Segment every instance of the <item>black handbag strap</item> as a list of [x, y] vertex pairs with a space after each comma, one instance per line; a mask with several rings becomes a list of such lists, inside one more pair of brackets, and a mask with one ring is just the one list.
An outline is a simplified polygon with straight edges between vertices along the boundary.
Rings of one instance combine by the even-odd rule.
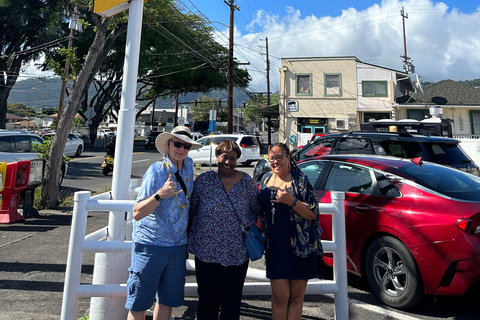
[[187, 188], [181, 176], [177, 170], [174, 174], [182, 189], [186, 197], [188, 195]]
[[217, 171], [217, 175], [224, 191], [232, 207], [236, 218], [243, 229], [245, 232], [246, 228], [241, 221], [239, 216], [234, 206], [232, 201], [229, 196], [228, 193], [225, 188], [222, 181], [220, 176], [218, 172]]

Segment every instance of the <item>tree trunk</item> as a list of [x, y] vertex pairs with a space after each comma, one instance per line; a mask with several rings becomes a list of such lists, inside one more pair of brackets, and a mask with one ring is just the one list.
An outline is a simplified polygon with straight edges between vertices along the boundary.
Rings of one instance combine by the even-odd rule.
[[70, 93], [68, 97], [66, 106], [58, 123], [56, 134], [53, 140], [48, 160], [47, 160], [41, 200], [42, 205], [46, 208], [57, 208], [59, 200], [59, 187], [58, 182], [60, 178], [63, 153], [67, 138], [74, 121], [76, 113], [80, 109], [83, 99], [86, 95], [89, 87], [93, 80], [94, 75], [98, 72], [114, 41], [120, 34], [126, 31], [127, 24], [117, 26], [107, 37], [108, 27], [112, 19], [111, 17], [100, 21], [99, 15], [93, 14], [94, 21], [96, 22], [97, 30], [95, 38], [89, 50], [85, 60]]

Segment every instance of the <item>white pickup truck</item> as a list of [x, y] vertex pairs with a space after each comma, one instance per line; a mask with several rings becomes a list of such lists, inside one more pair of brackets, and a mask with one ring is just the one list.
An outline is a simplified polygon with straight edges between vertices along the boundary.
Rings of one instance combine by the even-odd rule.
[[115, 134], [116, 133], [109, 129], [98, 129], [97, 134], [97, 138], [107, 138], [111, 136], [114, 136]]

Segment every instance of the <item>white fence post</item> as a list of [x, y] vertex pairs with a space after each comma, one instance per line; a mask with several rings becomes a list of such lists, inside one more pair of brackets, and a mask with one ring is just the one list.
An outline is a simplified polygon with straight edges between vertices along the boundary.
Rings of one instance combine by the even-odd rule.
[[76, 291], [80, 281], [82, 261], [82, 246], [86, 230], [87, 215], [86, 206], [87, 201], [90, 199], [90, 192], [86, 191], [81, 191], [74, 194], [74, 204], [71, 229], [66, 271], [62, 305], [62, 320], [69, 319], [75, 319], [77, 302]]
[[339, 320], [348, 319], [348, 287], [346, 243], [345, 220], [345, 194], [342, 192], [331, 192], [332, 205], [336, 208], [335, 212], [332, 218], [332, 228], [333, 242], [337, 244], [337, 249], [334, 253], [334, 264], [333, 268], [334, 274], [334, 280], [337, 284], [339, 290], [335, 295], [335, 319]]

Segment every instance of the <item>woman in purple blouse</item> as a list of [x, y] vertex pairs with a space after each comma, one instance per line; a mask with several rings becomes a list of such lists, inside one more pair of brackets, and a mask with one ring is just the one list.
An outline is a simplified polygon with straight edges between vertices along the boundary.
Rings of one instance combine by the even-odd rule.
[[224, 140], [217, 146], [215, 153], [217, 160], [217, 171], [212, 170], [199, 175], [194, 182], [190, 208], [190, 216], [192, 220], [191, 230], [188, 241], [188, 251], [195, 255], [196, 274], [199, 297], [197, 315], [198, 320], [210, 319], [217, 320], [221, 306], [221, 319], [239, 319], [242, 293], [249, 261], [244, 238], [244, 228], [256, 223], [259, 213], [259, 206], [257, 200], [258, 189], [249, 175], [235, 169], [237, 160], [241, 155], [241, 151], [237, 144], [230, 140]]

